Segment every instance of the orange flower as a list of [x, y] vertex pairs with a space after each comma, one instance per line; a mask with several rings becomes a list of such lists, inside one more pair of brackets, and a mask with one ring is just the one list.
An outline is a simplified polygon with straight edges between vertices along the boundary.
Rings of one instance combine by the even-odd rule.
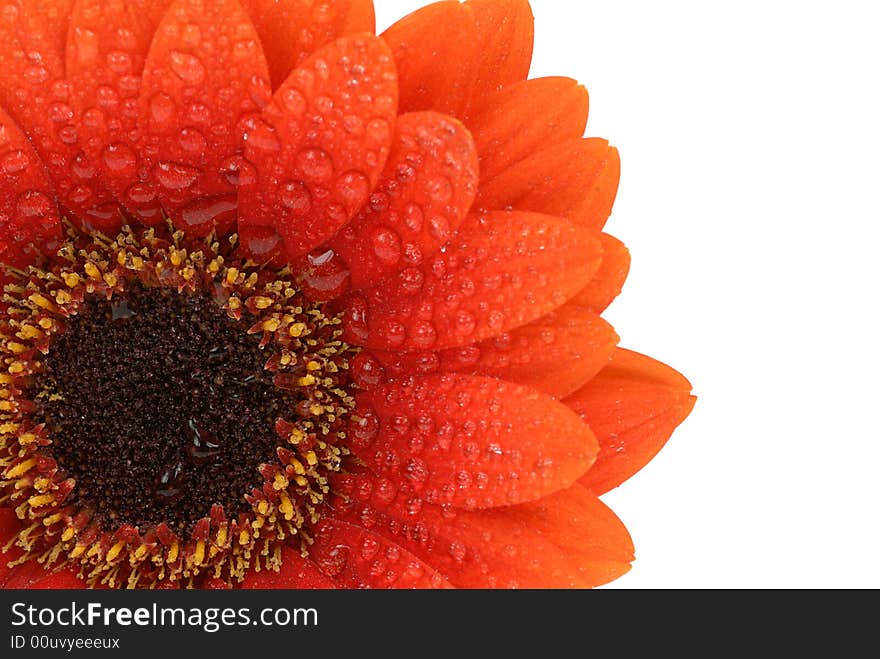
[[618, 334], [599, 316], [620, 291], [630, 263], [626, 247], [602, 230], [611, 211], [619, 176], [618, 152], [604, 140], [585, 137], [587, 91], [568, 78], [527, 79], [532, 51], [532, 12], [526, 0], [474, 0], [431, 4], [376, 36], [371, 0], [64, 0], [13, 0], [0, 8], [0, 257], [4, 290], [0, 311], [0, 547], [0, 584], [9, 589], [82, 587], [593, 587], [626, 573], [634, 556], [628, 532], [598, 496], [628, 479], [653, 457], [694, 405], [688, 381], [665, 365], [618, 347]]

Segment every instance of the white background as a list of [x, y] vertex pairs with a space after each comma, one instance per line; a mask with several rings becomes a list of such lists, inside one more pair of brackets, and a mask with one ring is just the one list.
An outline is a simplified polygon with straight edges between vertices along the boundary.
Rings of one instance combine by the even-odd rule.
[[[617, 588], [880, 588], [880, 427], [878, 251], [880, 247], [880, 40], [871, 2], [701, 1], [611, 1], [531, 0], [537, 26], [532, 77], [561, 74], [580, 80], [590, 91], [591, 107], [587, 135], [608, 138], [621, 152], [623, 180], [608, 230], [629, 245], [634, 263], [623, 293], [606, 314], [627, 347], [653, 355], [687, 374], [699, 399], [694, 411], [655, 460], [632, 479], [603, 498], [625, 521], [634, 539], [637, 557], [631, 572], [608, 587]], [[376, 0], [379, 31], [427, 0]]]

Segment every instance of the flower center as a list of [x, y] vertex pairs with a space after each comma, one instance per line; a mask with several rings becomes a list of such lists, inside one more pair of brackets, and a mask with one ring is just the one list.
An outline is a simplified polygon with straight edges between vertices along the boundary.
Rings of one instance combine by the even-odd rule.
[[278, 441], [273, 424], [294, 408], [294, 398], [276, 387], [263, 367], [267, 358], [256, 335], [248, 335], [206, 293], [183, 294], [164, 288], [152, 289], [136, 286], [110, 300], [88, 300], [51, 348], [37, 381], [37, 419], [46, 424], [53, 441], [51, 452], [61, 468], [76, 480], [78, 504], [92, 507], [103, 523], [127, 523], [140, 527], [163, 523], [182, 531], [209, 514], [212, 504], [221, 504], [229, 516], [248, 510], [243, 494], [260, 484], [259, 465], [274, 460]]
[[306, 298], [286, 271], [256, 266], [238, 257], [235, 235], [223, 243], [210, 238], [193, 242], [172, 229], [125, 229], [115, 238], [85, 235], [72, 228], [55, 256], [37, 268], [0, 270], [4, 282], [0, 306], [0, 504], [12, 506], [24, 526], [13, 542], [24, 551], [20, 561], [33, 559], [48, 565], [74, 565], [90, 585], [133, 586], [195, 585], [206, 577], [239, 582], [250, 569], [278, 569], [284, 544], [308, 554], [312, 528], [321, 518], [332, 472], [340, 470], [346, 453], [346, 417], [354, 406], [349, 364], [356, 352], [341, 340], [341, 320]]

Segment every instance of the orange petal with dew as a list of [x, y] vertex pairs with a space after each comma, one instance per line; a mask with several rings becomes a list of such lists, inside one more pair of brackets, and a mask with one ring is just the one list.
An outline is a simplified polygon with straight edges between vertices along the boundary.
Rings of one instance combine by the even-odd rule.
[[98, 175], [123, 206], [143, 224], [156, 225], [164, 220], [152, 181], [146, 174], [139, 150], [139, 100], [142, 74], [148, 51], [158, 24], [172, 0], [127, 0], [109, 3], [102, 0], [77, 0], [72, 16], [70, 36], [66, 49], [67, 78], [70, 83], [71, 105], [78, 119], [77, 125], [83, 149], [98, 169]]
[[573, 300], [539, 319], [521, 327], [475, 344], [435, 352], [399, 353], [376, 351], [370, 353], [379, 361], [388, 377], [400, 378], [409, 375], [422, 375], [451, 372], [491, 376], [529, 386], [559, 398], [569, 395], [583, 385], [606, 365], [617, 344], [619, 338], [610, 325], [587, 307]]
[[59, 48], [60, 31], [66, 17], [44, 9], [49, 5], [39, 2], [23, 2], [19, 1], [6, 4], [0, 14], [0, 104], [26, 134], [46, 166], [56, 194], [57, 202], [71, 219], [86, 227], [107, 231], [114, 231], [121, 222], [113, 197], [99, 179], [97, 167], [79, 145], [76, 114], [70, 104], [70, 86], [64, 77], [63, 55]]
[[259, 114], [271, 95], [266, 62], [254, 27], [237, 0], [175, 0], [156, 29], [144, 68], [139, 101], [140, 132], [138, 148], [162, 206], [177, 226], [193, 236], [203, 236], [213, 231], [226, 232], [235, 220], [238, 186], [256, 176], [253, 166], [241, 156], [242, 140], [260, 131]]
[[598, 446], [587, 426], [564, 405], [545, 394], [523, 386], [487, 377], [450, 374], [415, 378], [385, 385], [359, 395], [349, 431], [351, 451], [381, 477], [388, 478], [430, 502], [471, 509], [493, 507], [531, 501], [571, 486], [592, 465]]
[[484, 110], [470, 119], [467, 124], [474, 136], [480, 156], [480, 172], [482, 181], [488, 181], [529, 156], [551, 145], [582, 137], [586, 126], [589, 104], [587, 90], [572, 79], [560, 77], [548, 77], [521, 81], [489, 97]]
[[378, 283], [381, 278], [418, 263], [434, 254], [463, 221], [475, 196], [478, 179], [477, 152], [469, 132], [460, 122], [448, 116], [433, 112], [403, 114], [398, 118], [395, 139], [387, 164], [377, 187], [363, 210], [329, 243], [329, 247], [348, 264], [352, 288], [356, 289]]
[[484, 340], [529, 323], [563, 304], [587, 284], [601, 263], [601, 246], [595, 235], [558, 218], [531, 213], [511, 212], [495, 212], [469, 217], [459, 232], [439, 254], [418, 267], [409, 268], [373, 288], [362, 291], [347, 302], [347, 332], [350, 339], [367, 347], [383, 350], [420, 351], [456, 347]]
[[272, 239], [283, 242], [283, 253], [288, 261], [302, 256], [331, 237], [359, 211], [378, 181], [390, 151], [397, 109], [397, 92], [393, 61], [385, 43], [373, 35], [362, 34], [342, 38], [322, 48], [294, 70], [278, 90], [258, 121], [259, 130], [250, 134], [247, 139], [246, 156], [257, 174], [240, 192], [240, 230], [243, 247], [258, 260], [274, 248]]
[[546, 148], [528, 157], [481, 185], [475, 207], [492, 209], [511, 208], [556, 215], [567, 218], [581, 226], [600, 231], [610, 214], [616, 196], [620, 173], [619, 152], [605, 140], [597, 138], [586, 138], [566, 141]]
[[59, 212], [55, 200], [55, 195], [44, 165], [25, 135], [9, 115], [0, 108], [0, 181], [0, 263], [22, 268], [34, 262], [42, 250], [61, 237]]
[[590, 427], [598, 438], [601, 448], [599, 456], [592, 468], [579, 482], [599, 495], [616, 487], [640, 470], [660, 451], [676, 428], [690, 413], [697, 399], [691, 395], [691, 385], [684, 376], [668, 366], [641, 354], [618, 348], [607, 367], [581, 389], [564, 400]]
[[282, 564], [279, 572], [267, 570], [259, 571], [249, 571], [239, 587], [247, 590], [286, 589], [332, 589], [337, 587], [336, 583], [325, 575], [314, 562], [303, 557], [300, 552], [288, 547], [283, 547], [281, 551]]
[[416, 556], [384, 537], [361, 527], [336, 519], [324, 518], [317, 526], [314, 532], [314, 543], [310, 548], [310, 557], [319, 568], [342, 588], [355, 589], [426, 589], [449, 588], [449, 583], [435, 570]]
[[533, 17], [527, 0], [471, 0], [464, 3], [453, 1], [438, 2], [422, 8], [392, 25], [381, 35], [391, 48], [399, 72], [401, 111], [435, 110], [465, 119], [484, 102], [486, 96], [508, 85], [526, 78], [530, 66], [533, 40]]
[[270, 0], [245, 0], [243, 4], [254, 22], [267, 58], [273, 89], [280, 87], [292, 70], [298, 66], [309, 56], [322, 47], [340, 37], [361, 32], [375, 32], [375, 14], [372, 0]]
[[471, 512], [445, 508], [426, 502], [387, 480], [368, 473], [341, 475], [334, 479], [334, 490], [340, 498], [335, 514], [387, 537], [429, 564], [458, 588], [588, 588], [604, 584], [626, 572], [633, 557], [632, 541], [620, 520], [591, 494], [576, 486], [549, 496], [535, 503]]
[[602, 313], [613, 301], [621, 291], [628, 274], [631, 260], [629, 251], [622, 242], [609, 234], [603, 233], [599, 237], [602, 245], [603, 253], [601, 265], [587, 286], [576, 295], [572, 301], [588, 308], [597, 313]]

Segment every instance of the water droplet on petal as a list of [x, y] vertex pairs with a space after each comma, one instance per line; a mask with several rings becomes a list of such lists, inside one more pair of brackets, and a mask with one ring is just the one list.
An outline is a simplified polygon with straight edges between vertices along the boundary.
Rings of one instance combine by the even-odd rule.
[[349, 548], [344, 545], [338, 545], [316, 557], [316, 562], [323, 572], [332, 578], [337, 576], [342, 573], [347, 564], [349, 556]]
[[178, 137], [178, 142], [181, 148], [185, 151], [196, 154], [204, 152], [207, 146], [207, 141], [204, 135], [197, 129], [190, 127], [185, 127], [180, 130]]
[[199, 198], [182, 209], [176, 216], [182, 224], [181, 228], [185, 229], [190, 235], [199, 236], [206, 235], [216, 228], [219, 233], [224, 233], [226, 228], [231, 226], [237, 215], [237, 196], [222, 196], [215, 197]]
[[280, 151], [281, 145], [274, 128], [263, 120], [256, 119], [250, 122], [250, 127], [244, 132], [243, 137], [248, 145], [263, 151], [272, 152]]
[[291, 214], [298, 217], [302, 217], [308, 214], [311, 209], [312, 203], [311, 193], [302, 181], [288, 181], [281, 185], [279, 191], [279, 198], [283, 206], [291, 211]]
[[267, 262], [279, 254], [282, 244], [282, 238], [273, 227], [253, 225], [240, 225], [238, 230], [240, 243], [248, 257], [257, 262]]
[[167, 125], [174, 116], [176, 108], [175, 103], [171, 97], [163, 92], [158, 92], [151, 97], [149, 104], [150, 114], [152, 121], [160, 127]]
[[35, 219], [44, 217], [50, 214], [53, 208], [52, 200], [45, 194], [35, 190], [31, 190], [25, 192], [18, 197], [16, 208], [18, 213], [21, 217]]
[[131, 73], [132, 64], [131, 57], [126, 51], [114, 50], [107, 53], [106, 58], [107, 65], [110, 70], [118, 75], [125, 75]]
[[132, 149], [124, 144], [111, 144], [106, 147], [102, 155], [103, 162], [109, 171], [116, 172], [124, 172], [135, 167], [136, 163], [136, 156]]
[[191, 85], [200, 85], [204, 80], [206, 75], [206, 71], [204, 66], [198, 58], [191, 54], [175, 50], [170, 53], [170, 69], [184, 82]]
[[348, 290], [351, 278], [349, 266], [341, 257], [332, 250], [319, 251], [308, 254], [305, 265], [296, 279], [304, 294], [314, 301], [325, 301], [337, 298]]
[[98, 35], [91, 30], [80, 27], [75, 27], [73, 34], [73, 43], [75, 50], [77, 60], [81, 66], [89, 67], [96, 62], [99, 50]]
[[296, 166], [308, 180], [315, 182], [323, 182], [328, 180], [332, 176], [334, 169], [332, 161], [327, 153], [321, 149], [315, 148], [301, 150], [296, 157]]
[[283, 107], [293, 118], [299, 118], [304, 114], [308, 106], [306, 99], [298, 90], [291, 87], [283, 91], [280, 96], [280, 100]]
[[27, 168], [29, 164], [29, 157], [21, 150], [14, 150], [5, 154], [0, 161], [0, 170], [7, 175], [13, 175]]
[[258, 177], [256, 167], [249, 161], [241, 156], [232, 156], [222, 163], [219, 170], [220, 175], [224, 177], [229, 184], [236, 187], [252, 185], [257, 182]]
[[401, 248], [399, 236], [391, 228], [381, 226], [375, 228], [371, 233], [370, 242], [373, 253], [380, 262], [386, 265], [394, 265], [400, 260]]
[[193, 185], [201, 173], [198, 169], [178, 163], [170, 162], [160, 162], [154, 167], [153, 172], [155, 179], [165, 188], [171, 190], [180, 190], [185, 189]]
[[345, 206], [346, 210], [351, 214], [355, 213], [365, 202], [370, 192], [370, 181], [364, 173], [357, 171], [349, 171], [340, 176], [336, 183], [336, 190], [338, 197]]

